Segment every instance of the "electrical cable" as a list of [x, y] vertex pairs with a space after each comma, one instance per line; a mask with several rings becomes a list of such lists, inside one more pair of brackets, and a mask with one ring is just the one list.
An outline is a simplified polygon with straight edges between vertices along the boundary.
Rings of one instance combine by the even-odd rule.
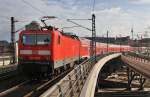
[[1, 16], [0, 14], [0, 17], [6, 19], [6, 20], [10, 20], [10, 18], [5, 16]]
[[35, 10], [39, 12], [41, 14], [47, 14], [45, 12], [34, 6], [30, 3], [24, 0], [20, 0], [31, 7]]

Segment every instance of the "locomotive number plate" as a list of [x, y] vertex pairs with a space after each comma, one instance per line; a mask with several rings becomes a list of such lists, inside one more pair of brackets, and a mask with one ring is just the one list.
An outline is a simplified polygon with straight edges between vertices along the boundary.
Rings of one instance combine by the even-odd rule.
[[38, 54], [38, 51], [37, 50], [33, 50], [32, 53], [33, 54]]

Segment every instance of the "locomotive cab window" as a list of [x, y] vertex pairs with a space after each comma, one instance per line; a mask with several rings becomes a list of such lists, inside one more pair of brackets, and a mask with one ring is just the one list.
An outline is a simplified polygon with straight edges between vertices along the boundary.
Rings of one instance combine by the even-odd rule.
[[37, 45], [48, 45], [50, 41], [50, 39], [49, 35], [37, 35], [37, 40], [36, 38], [37, 42]]
[[50, 42], [50, 36], [45, 34], [26, 34], [22, 36], [22, 44], [27, 45], [48, 45]]
[[36, 39], [35, 35], [23, 35], [22, 38], [22, 44], [25, 45], [35, 45], [36, 43]]
[[60, 44], [60, 35], [58, 35], [58, 44]]

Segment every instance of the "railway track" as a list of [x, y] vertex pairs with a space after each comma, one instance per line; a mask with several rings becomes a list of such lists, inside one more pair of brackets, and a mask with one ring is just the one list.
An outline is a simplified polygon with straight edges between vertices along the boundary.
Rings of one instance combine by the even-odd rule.
[[0, 92], [0, 97], [37, 97], [39, 96], [54, 84], [60, 80], [62, 78], [69, 72], [73, 69], [69, 69], [69, 70], [62, 73], [62, 74], [55, 77], [49, 80], [48, 79], [39, 81], [40, 80], [33, 80], [35, 81], [31, 80], [33, 81], [29, 80], [31, 81], [27, 80], [22, 82], [17, 85], [14, 86], [10, 88], [5, 90], [5, 91]]
[[0, 74], [0, 80], [4, 80], [14, 76], [18, 75], [18, 71], [17, 70], [13, 70], [15, 71], [12, 71]]
[[6, 77], [0, 80], [0, 93], [4, 91], [10, 89], [8, 88], [14, 87], [27, 80], [26, 77], [18, 75], [16, 75], [12, 76]]
[[10, 77], [16, 76], [18, 73], [17, 69], [17, 65], [15, 64], [13, 65], [4, 66], [0, 67], [0, 80], [2, 80], [6, 79]]

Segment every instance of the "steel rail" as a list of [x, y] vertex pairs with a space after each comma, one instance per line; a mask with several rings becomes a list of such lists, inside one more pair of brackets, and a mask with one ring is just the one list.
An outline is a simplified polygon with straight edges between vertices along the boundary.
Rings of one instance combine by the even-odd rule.
[[21, 86], [29, 82], [29, 80], [28, 80], [26, 81], [25, 81], [15, 86], [13, 86], [13, 87], [6, 90], [0, 93], [0, 97], [1, 97], [17, 89]]
[[18, 74], [17, 73], [17, 64], [12, 64], [14, 65], [9, 65], [0, 67], [0, 80], [6, 78], [10, 77], [10, 76]]

